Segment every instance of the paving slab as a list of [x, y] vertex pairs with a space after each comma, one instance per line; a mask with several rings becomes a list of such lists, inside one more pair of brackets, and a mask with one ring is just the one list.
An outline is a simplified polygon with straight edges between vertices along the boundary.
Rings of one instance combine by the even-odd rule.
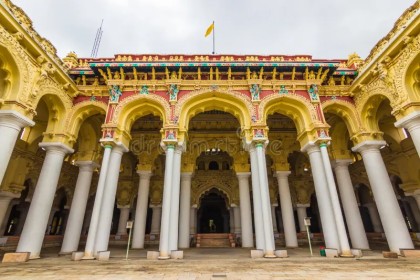
[[129, 260], [125, 261], [125, 246], [120, 246], [110, 247], [111, 257], [107, 262], [92, 260], [80, 262], [71, 261], [68, 256], [58, 256], [59, 248], [50, 248], [43, 250], [41, 259], [29, 261], [25, 263], [6, 263], [0, 264], [0, 279], [61, 279], [65, 280], [82, 279], [96, 280], [119, 279], [207, 279], [211, 280], [218, 279], [342, 279], [420, 279], [420, 271], [418, 259], [410, 258], [386, 259], [382, 256], [382, 251], [369, 251], [369, 255], [359, 259], [336, 258], [332, 259], [318, 256], [311, 257], [308, 248], [300, 248], [288, 251], [290, 258], [280, 259], [251, 259], [249, 249], [235, 248], [197, 248], [184, 250], [184, 259], [159, 261], [146, 259], [147, 251], [157, 250], [157, 248], [148, 248], [144, 250], [130, 250]]

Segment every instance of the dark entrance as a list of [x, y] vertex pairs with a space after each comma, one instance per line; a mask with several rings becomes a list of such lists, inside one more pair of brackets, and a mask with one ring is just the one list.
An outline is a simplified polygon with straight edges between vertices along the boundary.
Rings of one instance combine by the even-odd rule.
[[229, 212], [226, 206], [226, 199], [223, 193], [213, 187], [201, 200], [201, 205], [197, 213], [198, 222], [197, 229], [197, 233], [230, 233], [230, 217]]

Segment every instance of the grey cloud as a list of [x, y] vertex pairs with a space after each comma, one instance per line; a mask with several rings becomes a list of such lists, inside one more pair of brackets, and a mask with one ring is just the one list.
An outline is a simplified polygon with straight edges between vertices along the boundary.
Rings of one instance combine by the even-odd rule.
[[204, 32], [213, 19], [216, 23], [216, 52], [221, 53], [241, 54], [245, 53], [272, 54], [310, 54], [318, 58], [344, 58], [355, 51], [365, 58], [377, 41], [387, 34], [403, 11], [415, 2], [412, 0], [358, 0], [348, 1], [326, 0], [297, 0], [293, 1], [279, 0], [240, 0], [163, 0], [155, 1], [135, 0], [75, 0], [71, 1], [41, 0], [33, 1], [15, 0], [16, 4], [24, 9], [31, 18], [37, 31], [52, 42], [57, 48], [60, 56], [64, 56], [70, 51], [74, 51], [81, 57], [89, 56], [93, 45], [93, 40], [102, 18], [105, 19], [103, 39], [99, 51], [99, 56], [111, 57], [116, 53], [211, 53], [212, 43], [210, 38], [204, 38]]

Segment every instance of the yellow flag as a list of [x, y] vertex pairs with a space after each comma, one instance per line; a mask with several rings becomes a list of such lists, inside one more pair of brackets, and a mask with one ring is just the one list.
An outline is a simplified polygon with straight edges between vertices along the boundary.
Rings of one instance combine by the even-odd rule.
[[207, 29], [205, 35], [205, 37], [209, 36], [212, 32], [214, 28], [214, 21]]

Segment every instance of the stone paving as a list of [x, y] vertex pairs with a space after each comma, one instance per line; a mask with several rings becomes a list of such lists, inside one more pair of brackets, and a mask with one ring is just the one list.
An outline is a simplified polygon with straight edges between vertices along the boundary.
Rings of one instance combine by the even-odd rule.
[[136, 250], [130, 251], [129, 260], [125, 260], [125, 251], [123, 247], [111, 247], [111, 259], [107, 261], [71, 261], [69, 256], [57, 256], [59, 248], [51, 248], [43, 251], [43, 258], [25, 263], [0, 264], [0, 279], [128, 279], [230, 279], [351, 279], [420, 279], [420, 259], [407, 259], [401, 257], [397, 259], [384, 259], [379, 251], [368, 251], [362, 259], [329, 259], [318, 256], [310, 257], [307, 248], [292, 249], [288, 250], [290, 258], [284, 259], [250, 259], [248, 250], [235, 248], [191, 249], [184, 251], [185, 259], [161, 261], [146, 260], [146, 250]]

